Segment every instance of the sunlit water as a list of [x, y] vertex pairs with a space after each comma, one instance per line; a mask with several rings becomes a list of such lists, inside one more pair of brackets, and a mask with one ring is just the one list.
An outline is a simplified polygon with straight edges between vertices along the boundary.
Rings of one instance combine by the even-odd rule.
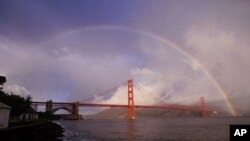
[[157, 118], [153, 119], [137, 119], [133, 121], [125, 120], [90, 120], [68, 121], [58, 121], [65, 129], [65, 133], [66, 137], [63, 139], [66, 141], [136, 141], [140, 140], [147, 141], [229, 141], [229, 124], [250, 124], [250, 117], [239, 117], [237, 118], [208, 118], [204, 119], [200, 118], [169, 118], [161, 119]]

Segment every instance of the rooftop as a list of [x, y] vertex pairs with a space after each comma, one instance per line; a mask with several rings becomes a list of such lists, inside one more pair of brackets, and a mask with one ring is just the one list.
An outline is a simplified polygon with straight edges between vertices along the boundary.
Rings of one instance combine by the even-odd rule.
[[1, 102], [0, 103], [0, 109], [11, 109], [11, 107]]

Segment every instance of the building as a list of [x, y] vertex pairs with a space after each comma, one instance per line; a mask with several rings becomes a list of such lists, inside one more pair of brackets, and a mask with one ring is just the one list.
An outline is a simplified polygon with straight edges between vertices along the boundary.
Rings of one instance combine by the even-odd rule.
[[1, 102], [0, 103], [0, 128], [7, 128], [9, 123], [9, 118], [11, 109], [12, 108], [7, 105]]
[[26, 112], [20, 115], [20, 120], [25, 121], [29, 121], [38, 120], [38, 113], [36, 112], [32, 109], [29, 109], [25, 111]]
[[23, 113], [19, 116], [11, 117], [10, 122], [11, 123], [15, 123], [25, 121], [25, 122], [29, 121], [33, 121], [38, 120], [39, 116], [39, 113], [34, 111], [34, 110], [30, 108], [31, 109], [28, 109]]

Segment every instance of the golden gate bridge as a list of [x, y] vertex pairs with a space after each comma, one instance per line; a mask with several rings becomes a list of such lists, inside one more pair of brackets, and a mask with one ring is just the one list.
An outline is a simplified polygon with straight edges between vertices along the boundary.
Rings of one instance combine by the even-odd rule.
[[[196, 111], [200, 112], [201, 117], [207, 117], [209, 111], [206, 107], [206, 105], [204, 97], [200, 97], [200, 107], [196, 106], [190, 106], [170, 105], [139, 105], [135, 104], [135, 99], [134, 87], [141, 89], [143, 89], [140, 85], [135, 85], [133, 81], [134, 80], [129, 80], [109, 90], [99, 94], [90, 97], [85, 99], [85, 100], [74, 102], [55, 102], [51, 100], [47, 101], [32, 101], [32, 105], [35, 110], [37, 110], [38, 106], [45, 106], [45, 111], [47, 112], [54, 113], [59, 110], [62, 109], [68, 111], [70, 114], [70, 119], [80, 119], [79, 108], [82, 107], [100, 107], [121, 108], [127, 108], [128, 116], [126, 117], [131, 120], [136, 118], [135, 108], [148, 109], [156, 109], [177, 110], [181, 110]], [[116, 90], [121, 86], [125, 84], [126, 82], [127, 84], [127, 104], [116, 104], [106, 103], [99, 102], [101, 103], [93, 102], [88, 102], [91, 100], [95, 99], [96, 97], [100, 97], [106, 95], [111, 93], [109, 92]], [[146, 90], [144, 89], [144, 93]]]

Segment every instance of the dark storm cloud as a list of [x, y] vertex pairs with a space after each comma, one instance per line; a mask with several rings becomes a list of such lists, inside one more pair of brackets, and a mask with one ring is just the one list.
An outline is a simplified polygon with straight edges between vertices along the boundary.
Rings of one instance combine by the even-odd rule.
[[0, 16], [1, 14], [0, 22], [1, 26], [0, 31], [16, 39], [20, 38], [28, 42], [35, 41], [41, 41], [41, 38], [48, 38], [48, 35], [54, 34], [60, 31], [75, 27], [82, 26], [97, 24], [117, 24], [125, 22], [123, 21], [128, 21], [130, 13], [133, 12], [134, 7], [128, 3], [131, 2], [119, 1], [73, 1], [75, 2], [65, 0], [61, 1], [52, 1], [48, 0], [36, 1], [29, 0], [21, 1], [18, 0], [10, 1], [5, 0], [0, 2]]

